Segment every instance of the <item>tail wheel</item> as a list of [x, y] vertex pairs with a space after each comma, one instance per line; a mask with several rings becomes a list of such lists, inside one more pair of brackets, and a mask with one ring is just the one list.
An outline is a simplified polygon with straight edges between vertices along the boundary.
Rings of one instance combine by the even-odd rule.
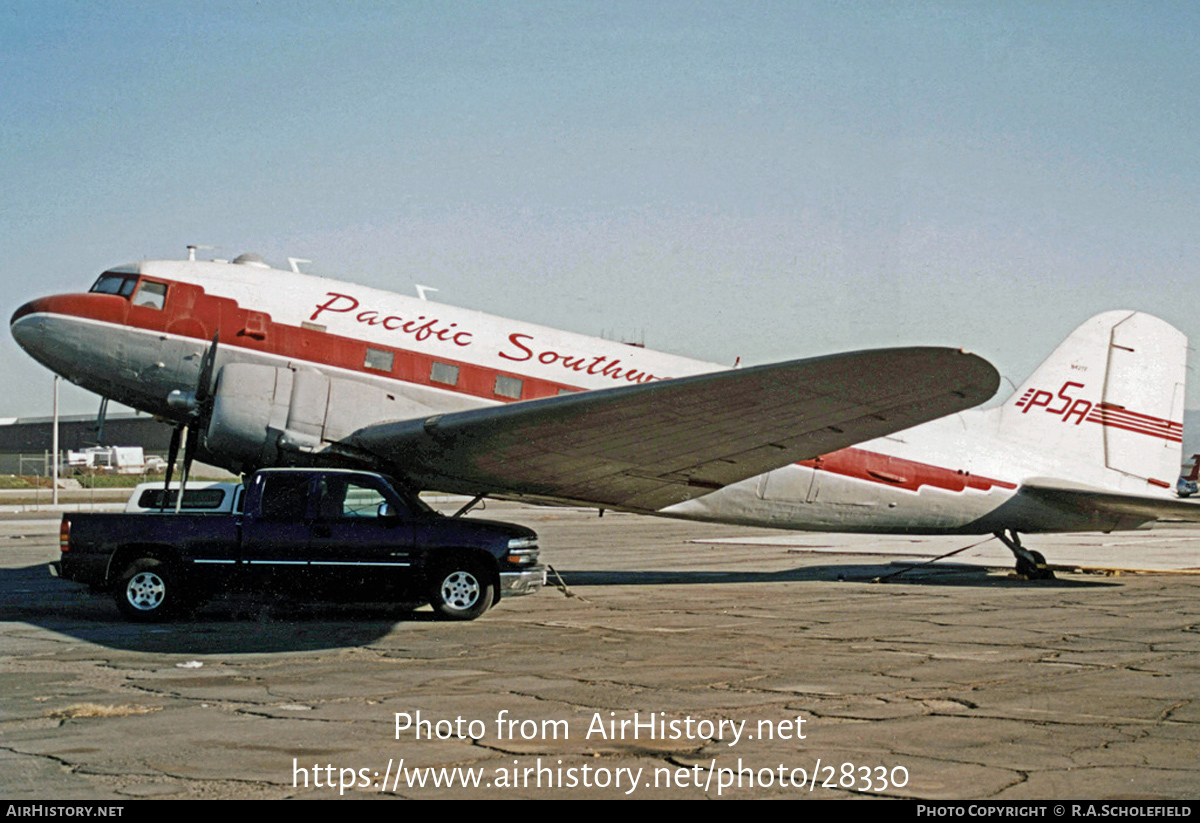
[[1017, 557], [1016, 568], [1018, 573], [1030, 580], [1039, 580], [1056, 579], [1054, 572], [1046, 567], [1045, 557], [1039, 552], [1034, 550], [1029, 550], [1033, 563], [1022, 557]]
[[127, 618], [141, 622], [153, 622], [167, 619], [178, 611], [182, 600], [177, 577], [166, 563], [152, 558], [141, 558], [130, 563], [122, 574], [114, 593], [117, 606]]
[[431, 576], [429, 602], [442, 617], [451, 620], [471, 620], [480, 616], [492, 605], [494, 593], [492, 579], [478, 564], [467, 561], [456, 561], [439, 567]]
[[1046, 559], [1040, 552], [1024, 548], [1016, 531], [1011, 529], [1006, 534], [1004, 530], [996, 531], [993, 535], [1000, 540], [1014, 555], [1016, 562], [1016, 573], [1028, 580], [1042, 580], [1055, 579], [1054, 571], [1046, 567]]

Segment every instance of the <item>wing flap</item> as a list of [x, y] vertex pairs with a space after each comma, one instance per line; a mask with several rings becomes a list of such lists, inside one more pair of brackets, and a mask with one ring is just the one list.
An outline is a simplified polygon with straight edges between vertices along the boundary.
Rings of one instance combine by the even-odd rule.
[[421, 487], [460, 492], [531, 496], [565, 502], [653, 511], [775, 468], [887, 434], [976, 405], [994, 394], [1000, 380], [995, 370], [982, 358], [953, 349], [908, 348], [842, 354], [542, 399], [367, 427], [355, 433], [341, 444], [376, 458]]

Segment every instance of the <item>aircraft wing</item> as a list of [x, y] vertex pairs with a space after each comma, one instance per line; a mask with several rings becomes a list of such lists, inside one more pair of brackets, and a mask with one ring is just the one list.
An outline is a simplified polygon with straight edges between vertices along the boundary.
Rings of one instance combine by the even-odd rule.
[[528, 496], [549, 501], [645, 511], [655, 511], [792, 462], [807, 459], [977, 405], [992, 396], [1000, 383], [997, 371], [983, 358], [954, 349], [907, 348], [840, 354], [555, 397], [365, 427], [341, 444], [369, 456], [421, 488], [502, 496]]

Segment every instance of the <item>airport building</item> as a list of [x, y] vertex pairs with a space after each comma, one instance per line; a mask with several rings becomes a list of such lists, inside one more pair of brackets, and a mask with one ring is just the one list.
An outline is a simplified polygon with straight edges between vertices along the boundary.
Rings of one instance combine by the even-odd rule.
[[[95, 415], [59, 416], [59, 453], [78, 452], [100, 445], [108, 446], [141, 447], [146, 455], [167, 455], [172, 430], [172, 426], [148, 415], [126, 413], [107, 415], [101, 428]], [[53, 418], [47, 417], [0, 418], [0, 474], [49, 475], [53, 445]]]

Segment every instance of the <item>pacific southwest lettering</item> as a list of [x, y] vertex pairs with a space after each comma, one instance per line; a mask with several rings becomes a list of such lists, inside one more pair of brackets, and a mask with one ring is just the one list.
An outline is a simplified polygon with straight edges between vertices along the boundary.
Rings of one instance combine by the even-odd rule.
[[516, 362], [522, 362], [534, 360], [545, 365], [558, 364], [571, 371], [604, 376], [633, 383], [642, 383], [662, 379], [641, 370], [620, 368], [621, 359], [610, 360], [607, 356], [570, 355], [547, 349], [537, 353], [523, 341], [533, 342], [532, 334], [512, 333], [508, 338], [510, 344], [517, 349], [519, 353], [510, 353], [504, 350], [499, 351], [499, 357]]
[[[380, 316], [380, 312], [373, 310], [364, 310], [354, 315], [355, 321], [370, 326], [381, 326], [388, 331], [397, 331], [411, 335], [419, 342], [432, 338], [464, 347], [471, 345], [472, 333], [460, 330], [454, 331], [457, 323], [442, 325], [438, 319], [428, 319], [423, 315], [413, 320], [406, 320], [396, 315]], [[330, 292], [328, 301], [318, 306], [309, 319], [314, 323], [323, 312], [350, 313], [359, 308], [359, 300], [349, 295]]]
[[[474, 334], [463, 330], [454, 331], [458, 323], [443, 324], [437, 319], [423, 316], [407, 321], [397, 315], [383, 315], [378, 311], [370, 309], [355, 312], [360, 308], [360, 301], [348, 294], [327, 292], [328, 301], [316, 306], [309, 319], [313, 323], [324, 313], [350, 314], [356, 322], [369, 326], [381, 326], [386, 330], [410, 335], [417, 341], [433, 339], [463, 347], [471, 346]], [[537, 351], [530, 346], [534, 340], [532, 334], [514, 333], [508, 336], [508, 344], [498, 352], [499, 357], [515, 362], [533, 361], [545, 365], [558, 365], [573, 372], [597, 375], [633, 383], [642, 383], [663, 379], [642, 370], [623, 367], [621, 359], [604, 356], [572, 355], [548, 349]]]

